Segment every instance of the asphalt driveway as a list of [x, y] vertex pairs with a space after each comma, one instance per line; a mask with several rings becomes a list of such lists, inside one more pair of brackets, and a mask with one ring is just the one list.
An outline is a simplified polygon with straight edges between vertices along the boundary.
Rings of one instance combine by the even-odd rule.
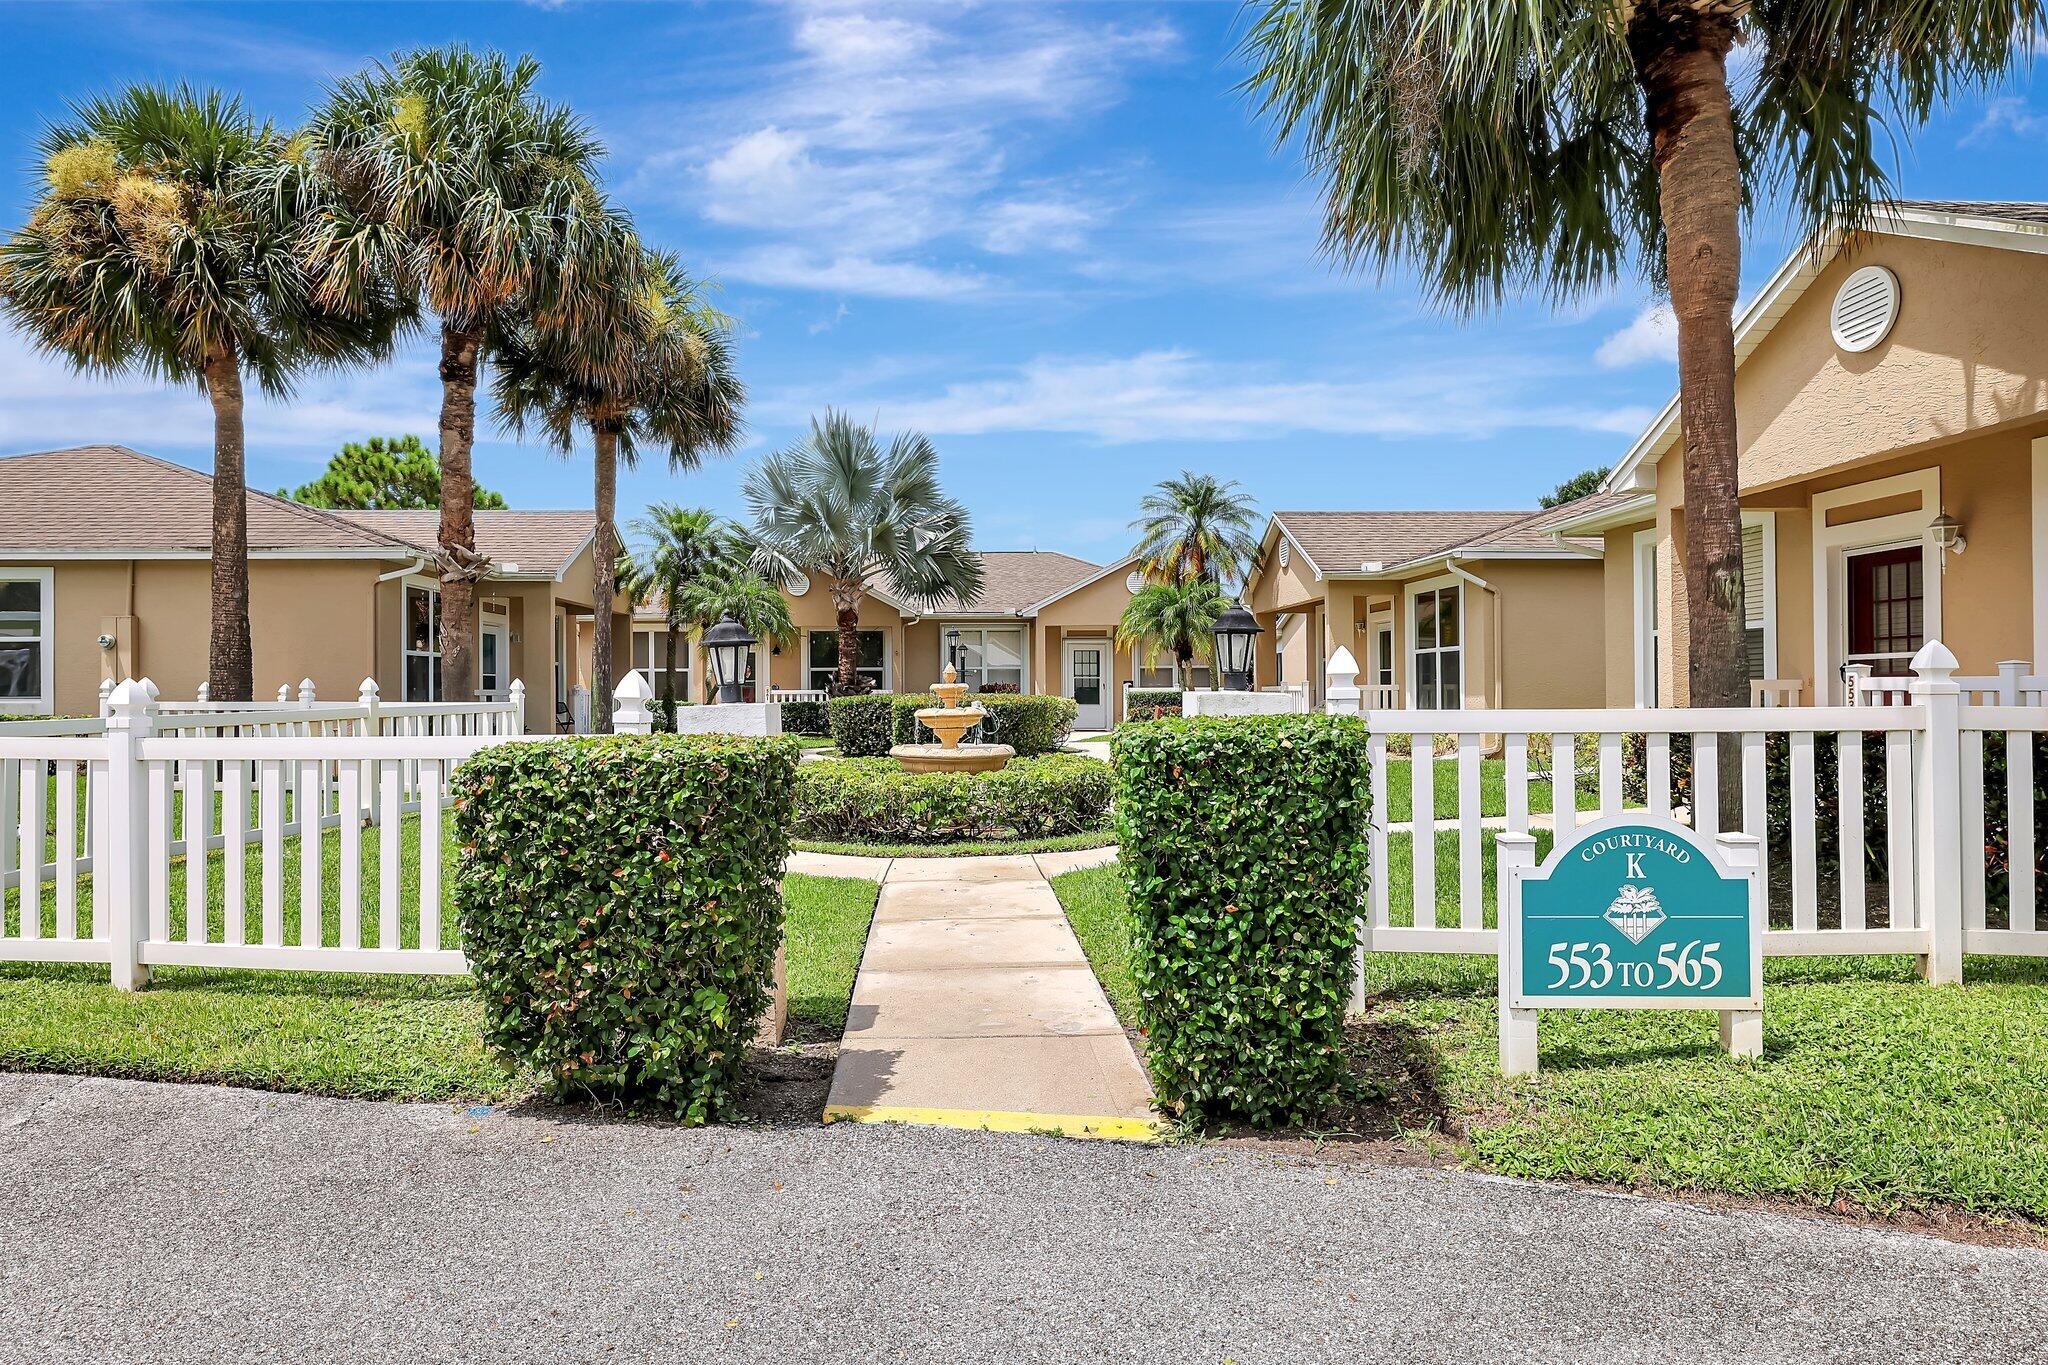
[[1207, 1147], [1155, 1147], [891, 1127], [692, 1130], [125, 1082], [0, 1075], [0, 1359], [30, 1361], [1121, 1361], [2012, 1361], [2048, 1359], [2048, 1252], [1980, 1247], [1768, 1214], [1723, 1214], [1658, 1202], [1423, 1170], [1324, 1164]]

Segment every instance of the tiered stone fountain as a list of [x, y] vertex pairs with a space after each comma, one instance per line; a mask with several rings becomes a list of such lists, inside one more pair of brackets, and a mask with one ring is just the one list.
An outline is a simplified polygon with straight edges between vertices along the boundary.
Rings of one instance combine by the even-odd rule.
[[968, 688], [958, 681], [957, 669], [949, 662], [944, 673], [944, 680], [930, 689], [942, 700], [940, 707], [919, 709], [915, 717], [939, 738], [938, 744], [898, 744], [889, 751], [906, 772], [989, 772], [1001, 769], [1016, 754], [1012, 746], [997, 744], [962, 744], [962, 737], [987, 715], [981, 707], [961, 705]]

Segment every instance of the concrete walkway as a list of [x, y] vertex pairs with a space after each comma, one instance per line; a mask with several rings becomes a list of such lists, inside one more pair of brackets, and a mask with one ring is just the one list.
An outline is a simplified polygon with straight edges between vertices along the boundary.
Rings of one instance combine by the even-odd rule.
[[1450, 1172], [1313, 1161], [1210, 1145], [1152, 1146], [849, 1124], [776, 1130], [613, 1123], [550, 1110], [472, 1113], [459, 1106], [354, 1102], [209, 1087], [0, 1074], [0, 1361], [43, 1365], [270, 1361], [427, 1362], [942, 1362], [946, 1365], [1369, 1362], [1531, 1365], [1535, 1362], [1883, 1362], [2036, 1362], [2048, 1359], [2048, 1256], [1757, 1212], [1733, 1213]]
[[1114, 857], [1114, 850], [1089, 850], [1082, 854], [894, 860], [885, 873], [827, 1103], [826, 1119], [913, 1123], [1014, 1132], [1056, 1131], [1072, 1136], [1148, 1139], [1155, 1135], [1147, 1079], [1049, 885], [1045, 860], [1061, 871]]

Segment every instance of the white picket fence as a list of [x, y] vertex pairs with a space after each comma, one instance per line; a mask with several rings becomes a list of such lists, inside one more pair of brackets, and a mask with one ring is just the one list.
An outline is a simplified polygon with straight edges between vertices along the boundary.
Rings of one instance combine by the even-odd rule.
[[461, 973], [467, 967], [441, 915], [444, 875], [443, 822], [452, 767], [482, 747], [522, 740], [524, 688], [515, 681], [505, 702], [386, 704], [367, 680], [354, 703], [321, 704], [307, 682], [295, 698], [259, 703], [163, 703], [146, 680], [108, 689], [101, 720], [0, 723], [0, 959], [108, 963], [114, 983], [132, 989], [160, 964], [368, 972]]
[[[1773, 955], [1912, 953], [1930, 981], [1959, 981], [1964, 953], [2048, 956], [2048, 934], [2036, 898], [2035, 746], [2048, 724], [2037, 680], [2009, 665], [1994, 679], [1956, 678], [1954, 656], [1932, 643], [1918, 657], [1902, 701], [1839, 707], [1427, 711], [1363, 709], [1349, 677], [1332, 674], [1328, 710], [1365, 717], [1371, 766], [1370, 887], [1359, 939], [1364, 952], [1494, 953], [1500, 891], [1489, 874], [1496, 834], [1548, 831], [1561, 841], [1578, 825], [1629, 810], [1676, 818], [1711, 836], [1720, 831], [1722, 759], [1731, 750], [1738, 760], [1740, 831], [1760, 838], [1773, 915], [1764, 950]], [[1411, 819], [1395, 822], [1389, 801], [1399, 765], [1408, 771]], [[1441, 784], [1453, 795], [1441, 817], [1432, 795]], [[1499, 800], [1486, 800], [1498, 758]], [[1987, 757], [2004, 756], [2002, 783]]]

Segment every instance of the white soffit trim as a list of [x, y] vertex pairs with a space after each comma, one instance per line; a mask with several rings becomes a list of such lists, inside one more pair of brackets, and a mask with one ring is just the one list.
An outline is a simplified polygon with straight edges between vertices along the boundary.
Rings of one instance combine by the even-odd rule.
[[[1915, 207], [1884, 210], [1859, 230], [1872, 233], [2048, 255], [2048, 226]], [[1734, 336], [1736, 365], [1738, 369], [1839, 251], [1841, 229], [1828, 228], [1789, 255], [1758, 294], [1738, 315]], [[1675, 393], [1651, 425], [1639, 436], [1601, 486], [1604, 492], [1647, 486], [1641, 467], [1654, 464], [1675, 443], [1678, 433], [1679, 400]]]

